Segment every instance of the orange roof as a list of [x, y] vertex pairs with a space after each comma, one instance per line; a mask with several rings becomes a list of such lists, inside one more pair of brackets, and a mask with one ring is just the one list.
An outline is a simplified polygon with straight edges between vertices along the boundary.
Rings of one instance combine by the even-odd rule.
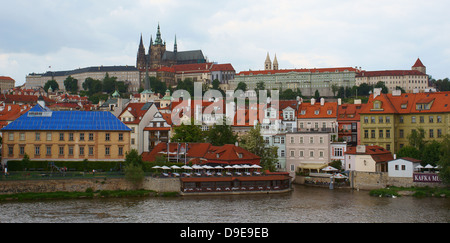
[[10, 77], [4, 76], [0, 76], [0, 80], [6, 81], [4, 80], [11, 81], [16, 81]]
[[30, 105], [29, 105], [7, 104], [9, 105], [5, 105], [3, 110], [1, 111], [0, 112], [0, 128], [7, 125], [8, 123], [13, 121], [20, 117], [22, 115], [29, 111], [32, 107], [31, 105]]
[[[261, 158], [240, 147], [234, 145], [214, 146], [209, 143], [169, 143], [169, 147], [166, 143], [160, 143], [150, 152], [145, 152], [141, 155], [144, 161], [155, 161], [156, 157], [160, 155], [166, 155], [169, 149], [169, 153], [175, 153], [178, 151], [184, 151], [186, 144], [187, 146], [187, 156], [190, 161], [194, 161], [198, 164], [201, 163], [206, 164], [210, 163], [217, 164], [259, 164]], [[202, 160], [192, 160], [200, 158]]]
[[123, 121], [124, 124], [139, 124], [145, 114], [148, 110], [149, 109], [142, 109], [146, 103], [129, 103], [119, 116], [119, 118], [126, 112], [128, 111], [129, 112], [133, 115], [135, 119], [132, 121]]
[[362, 109], [366, 104], [342, 104], [338, 109], [338, 116], [337, 120], [340, 121], [359, 121], [360, 119], [360, 113]]
[[382, 147], [378, 146], [366, 146], [366, 150], [365, 153], [357, 153], [356, 151], [356, 147], [352, 146], [351, 147], [347, 147], [347, 152], [346, 150], [345, 154], [362, 155], [371, 155], [372, 158], [377, 162], [385, 162], [393, 160], [393, 157], [390, 151], [387, 150]]
[[215, 64], [211, 67], [211, 71], [235, 71], [235, 70], [231, 64]]
[[[375, 98], [371, 95], [367, 104], [361, 111], [360, 113], [371, 114], [379, 114], [388, 113], [397, 114], [420, 113], [445, 113], [450, 112], [450, 90], [445, 92], [423, 93], [404, 93], [400, 95], [396, 96], [391, 94], [381, 94]], [[430, 105], [429, 109], [425, 109], [417, 110], [417, 104], [428, 104]], [[381, 106], [382, 110], [374, 110], [374, 101], [381, 101]]]
[[312, 106], [310, 102], [305, 102], [301, 104], [298, 108], [297, 112], [297, 118], [301, 119], [310, 118], [337, 118], [337, 102], [325, 102], [324, 105], [321, 105], [320, 100], [314, 103]]

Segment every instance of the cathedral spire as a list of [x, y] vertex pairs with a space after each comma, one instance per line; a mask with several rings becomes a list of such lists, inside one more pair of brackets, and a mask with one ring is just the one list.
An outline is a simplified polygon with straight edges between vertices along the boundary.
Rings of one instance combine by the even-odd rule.
[[175, 34], [175, 38], [174, 49], [174, 53], [177, 53], [177, 41], [176, 36]]
[[160, 26], [158, 22], [158, 24], [157, 33], [155, 43], [155, 45], [162, 45], [163, 43], [161, 37]]

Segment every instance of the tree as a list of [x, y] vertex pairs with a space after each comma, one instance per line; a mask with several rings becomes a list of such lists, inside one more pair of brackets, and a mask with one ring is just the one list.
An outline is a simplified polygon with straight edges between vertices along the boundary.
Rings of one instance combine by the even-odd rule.
[[386, 94], [388, 93], [388, 88], [386, 87], [384, 82], [383, 81], [379, 81], [374, 87], [375, 88], [379, 88], [383, 89], [381, 91], [381, 93]]
[[413, 129], [410, 135], [407, 136], [409, 143], [409, 145], [414, 147], [418, 149], [420, 152], [424, 148], [426, 141], [424, 141], [425, 136], [425, 132], [423, 128], [418, 128], [417, 130]]
[[315, 99], [318, 100], [320, 99], [320, 95], [318, 90], [316, 90], [314, 96]]
[[224, 118], [222, 124], [214, 124], [213, 127], [209, 130], [208, 135], [208, 140], [212, 145], [217, 146], [221, 146], [227, 144], [235, 144], [237, 140], [237, 135], [233, 133], [231, 126], [226, 124], [226, 118]]
[[74, 78], [69, 75], [64, 81], [64, 85], [67, 92], [75, 94], [78, 92], [78, 80]]
[[145, 177], [145, 175], [143, 169], [143, 164], [142, 157], [139, 155], [137, 150], [134, 149], [129, 152], [126, 155], [124, 170], [125, 175], [125, 179], [131, 182], [135, 187], [136, 189], [142, 183]]
[[247, 87], [246, 83], [242, 82], [239, 82], [235, 91], [238, 90], [242, 90], [243, 92], [247, 91]]
[[113, 94], [111, 93], [115, 92], [116, 88], [117, 77], [110, 77], [108, 73], [106, 73], [104, 79], [102, 81], [103, 86], [102, 90], [107, 93], [109, 94]]
[[276, 167], [275, 164], [277, 160], [277, 147], [271, 146], [267, 148], [263, 138], [261, 134], [261, 125], [257, 124], [255, 127], [251, 128], [247, 134], [242, 136], [241, 141], [241, 147], [258, 156], [261, 157], [261, 166], [266, 170], [274, 171]]
[[191, 124], [186, 126], [183, 122], [180, 126], [174, 128], [174, 132], [175, 134], [172, 138], [173, 143], [174, 142], [178, 142], [193, 143], [205, 142], [205, 137], [203, 132], [200, 127], [200, 126], [194, 124], [193, 120], [191, 120]]
[[336, 97], [336, 93], [339, 89], [339, 86], [335, 84], [332, 84], [331, 87], [332, 93], [333, 91], [333, 96]]
[[439, 176], [440, 178], [443, 182], [444, 183], [448, 185], [450, 184], [450, 135], [447, 134], [444, 138], [441, 144], [441, 152], [440, 159], [438, 163], [438, 164], [441, 168], [440, 169]]
[[425, 144], [423, 150], [421, 150], [421, 157], [422, 163], [423, 165], [430, 164], [434, 166], [436, 166], [436, 163], [439, 161], [441, 153], [440, 149], [442, 144], [435, 140], [432, 141]]
[[415, 147], [407, 145], [408, 146], [403, 146], [397, 153], [397, 155], [399, 158], [403, 157], [407, 157], [414, 158], [420, 160], [422, 156], [421, 157], [421, 152]]
[[358, 90], [357, 88], [358, 95], [366, 96], [369, 95], [369, 94], [372, 89], [372, 87], [366, 83], [361, 83], [363, 84], [359, 85]]
[[93, 94], [95, 94], [101, 92], [103, 88], [102, 86], [103, 86], [102, 82], [100, 80], [94, 79], [89, 77], [88, 79], [87, 77], [82, 85], [82, 86], [85, 91], [87, 91], [88, 96], [90, 96]]
[[44, 86], [44, 90], [47, 92], [49, 91], [47, 90], [51, 87], [53, 91], [59, 90], [59, 84], [54, 80], [48, 80]]

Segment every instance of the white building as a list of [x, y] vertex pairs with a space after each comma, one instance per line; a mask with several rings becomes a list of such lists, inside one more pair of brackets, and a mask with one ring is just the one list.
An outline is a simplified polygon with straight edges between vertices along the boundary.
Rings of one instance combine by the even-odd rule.
[[388, 171], [389, 177], [401, 177], [412, 178], [416, 166], [420, 165], [421, 160], [412, 159], [414, 158], [400, 158], [388, 162]]

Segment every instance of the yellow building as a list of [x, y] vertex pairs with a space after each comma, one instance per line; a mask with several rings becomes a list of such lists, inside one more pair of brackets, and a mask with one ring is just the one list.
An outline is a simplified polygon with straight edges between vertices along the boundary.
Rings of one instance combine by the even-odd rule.
[[28, 112], [1, 130], [3, 138], [2, 159], [3, 164], [10, 160], [21, 160], [26, 153], [32, 160], [63, 161], [82, 161], [87, 158], [90, 161], [124, 161], [126, 153], [130, 150], [130, 129], [109, 112], [85, 111], [51, 111], [40, 102]]
[[361, 135], [361, 144], [366, 145], [378, 145], [394, 153], [404, 146], [409, 145], [407, 137], [411, 134], [413, 130], [424, 129], [425, 133], [424, 141], [430, 141], [435, 140], [440, 141], [445, 134], [450, 134], [450, 92], [418, 93], [406, 93], [402, 94], [395, 92], [392, 94], [380, 94], [378, 90], [375, 90], [374, 95], [371, 96], [367, 105], [360, 111]]

